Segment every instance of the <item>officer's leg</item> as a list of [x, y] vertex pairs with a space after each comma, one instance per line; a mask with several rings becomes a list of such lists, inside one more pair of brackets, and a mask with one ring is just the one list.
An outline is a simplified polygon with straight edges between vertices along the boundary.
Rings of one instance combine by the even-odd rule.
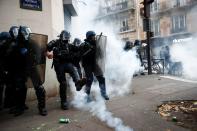
[[15, 78], [15, 84], [14, 84], [16, 88], [16, 97], [15, 95], [16, 103], [16, 109], [14, 113], [16, 117], [17, 116], [20, 115], [24, 113], [24, 108], [26, 99], [27, 89], [25, 84], [26, 80], [24, 77], [25, 76], [17, 75]]
[[92, 67], [90, 66], [84, 66], [84, 69], [87, 80], [86, 87], [85, 92], [86, 90], [86, 94], [88, 94], [89, 96], [91, 88], [91, 87], [94, 77], [93, 78]]
[[11, 85], [13, 84], [6, 84], [5, 92], [4, 105], [5, 108], [10, 108], [14, 106], [13, 97], [13, 96], [15, 92], [15, 90], [13, 86]]
[[0, 82], [0, 109], [4, 108], [3, 107], [3, 93], [4, 87], [3, 83]]
[[46, 92], [43, 85], [42, 86], [42, 82], [41, 82], [39, 74], [35, 68], [32, 68], [30, 76], [35, 90], [38, 102], [38, 104], [39, 114], [45, 116], [47, 115], [46, 104], [45, 96]]
[[105, 100], [109, 100], [109, 98], [106, 92], [106, 88], [105, 79], [102, 75], [100, 76], [96, 76], [99, 83], [100, 91], [101, 91], [101, 95]]
[[78, 63], [76, 66], [80, 79], [82, 79], [82, 73], [80, 64]]
[[59, 91], [61, 102], [61, 107], [63, 110], [67, 110], [68, 109], [67, 96], [67, 86], [65, 74], [64, 67], [64, 65], [63, 65], [57, 64], [59, 65], [55, 65], [55, 69], [58, 82], [60, 83], [59, 87]]
[[3, 105], [3, 92], [4, 88], [3, 77], [3, 73], [0, 69], [0, 109], [2, 109]]
[[9, 72], [8, 73], [6, 76], [5, 85], [6, 85], [5, 92], [4, 107], [7, 108], [11, 108], [15, 107], [15, 102], [14, 104], [15, 98], [13, 96], [15, 95], [15, 91], [16, 89], [13, 84], [14, 79], [13, 78], [13, 74]]
[[93, 78], [92, 67], [90, 66], [84, 66], [84, 69], [85, 75], [87, 79], [87, 81], [85, 91], [87, 95], [87, 99], [86, 97], [87, 101], [88, 102], [92, 101], [92, 99], [90, 95], [92, 82], [93, 82], [94, 76]]
[[65, 70], [65, 71], [69, 73], [73, 80], [75, 84], [77, 92], [78, 90], [79, 92], [86, 83], [86, 79], [80, 79], [80, 77], [78, 73], [77, 69], [73, 64], [69, 63], [67, 65], [66, 63]]

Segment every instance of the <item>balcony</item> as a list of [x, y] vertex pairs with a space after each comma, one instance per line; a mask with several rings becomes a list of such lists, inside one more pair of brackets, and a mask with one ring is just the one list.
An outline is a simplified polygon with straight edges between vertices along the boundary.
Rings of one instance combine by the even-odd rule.
[[159, 15], [165, 14], [170, 12], [183, 10], [186, 11], [184, 10], [190, 9], [194, 6], [197, 5], [197, 0], [184, 1], [184, 2], [182, 1], [175, 3], [175, 0], [173, 0], [169, 2], [166, 1], [158, 3], [158, 7], [157, 10], [151, 9], [151, 14], [152, 16], [160, 14]]
[[129, 26], [125, 26], [120, 28], [120, 32], [124, 32], [129, 30]]
[[184, 32], [187, 32], [187, 28], [186, 27], [182, 27], [182, 28], [171, 29], [171, 34]]
[[134, 2], [129, 1], [125, 1], [125, 2], [118, 3], [114, 5], [105, 7], [102, 7], [102, 4], [100, 8], [100, 12], [99, 17], [103, 17], [119, 13], [124, 12], [130, 10], [134, 10], [135, 8]]
[[119, 3], [115, 5], [110, 7], [107, 7], [103, 10], [106, 10], [106, 13], [116, 12], [114, 11], [122, 10], [128, 8], [128, 2], [122, 2], [124, 3]]

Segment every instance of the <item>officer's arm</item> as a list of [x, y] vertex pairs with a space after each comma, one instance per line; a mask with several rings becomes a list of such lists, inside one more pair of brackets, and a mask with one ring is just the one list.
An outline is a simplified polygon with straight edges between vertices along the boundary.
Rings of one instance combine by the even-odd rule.
[[53, 48], [56, 46], [57, 40], [54, 40], [50, 41], [47, 45], [47, 51], [51, 52], [52, 50], [53, 52]]
[[47, 59], [52, 59], [53, 57], [53, 49], [56, 45], [57, 40], [56, 42], [56, 40], [54, 40], [50, 41], [47, 45], [47, 51], [46, 56], [49, 58]]

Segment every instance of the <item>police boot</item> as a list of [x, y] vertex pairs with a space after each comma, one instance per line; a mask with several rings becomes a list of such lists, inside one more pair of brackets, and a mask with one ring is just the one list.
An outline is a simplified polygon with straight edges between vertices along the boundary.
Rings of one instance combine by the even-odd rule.
[[105, 93], [106, 94], [101, 94], [101, 95], [105, 100], [109, 100], [109, 96]]
[[22, 106], [18, 106], [15, 108], [14, 115], [14, 116], [18, 116], [23, 114], [24, 112], [24, 108]]
[[109, 96], [107, 95], [105, 86], [103, 85], [100, 86], [101, 95], [105, 100], [109, 100]]
[[99, 82], [99, 84], [101, 95], [105, 100], [109, 100], [109, 98], [106, 92], [105, 78], [102, 76], [97, 76], [97, 78]]
[[66, 82], [62, 82], [61, 84], [60, 82], [60, 89], [59, 94], [60, 92], [61, 105], [61, 109], [66, 110], [68, 110], [67, 95], [67, 87]]
[[14, 113], [14, 116], [18, 116], [23, 114], [25, 109], [24, 108], [26, 97], [27, 88], [26, 87], [23, 83], [16, 83], [18, 84], [16, 90], [15, 94], [16, 96], [15, 95], [16, 99], [16, 107], [13, 113]]
[[45, 102], [45, 90], [43, 86], [38, 86], [40, 87], [36, 88], [36, 93], [38, 102], [38, 106], [39, 114], [43, 116], [46, 116], [47, 115], [47, 111], [45, 107], [46, 103]]
[[85, 78], [83, 78], [79, 80], [75, 83], [76, 89], [78, 91], [80, 91], [85, 84], [87, 83], [87, 79]]

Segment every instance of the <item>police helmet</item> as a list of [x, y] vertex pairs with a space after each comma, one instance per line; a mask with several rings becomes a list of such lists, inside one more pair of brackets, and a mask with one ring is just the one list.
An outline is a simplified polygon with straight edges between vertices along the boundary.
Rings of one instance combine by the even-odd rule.
[[0, 35], [0, 40], [5, 40], [11, 38], [10, 33], [8, 32], [1, 32]]
[[19, 27], [15, 26], [14, 26], [10, 27], [10, 28], [9, 32], [11, 37], [15, 39], [17, 38], [18, 34]]
[[140, 44], [140, 40], [135, 40], [134, 45], [135, 46], [140, 46], [141, 42]]
[[91, 37], [96, 35], [97, 34], [93, 31], [89, 31], [86, 33], [86, 37], [87, 39]]
[[30, 28], [26, 26], [21, 26], [19, 27], [18, 36], [19, 34], [26, 40], [28, 40], [29, 34], [32, 32]]
[[73, 42], [73, 43], [75, 46], [79, 46], [81, 44], [81, 40], [79, 38], [75, 38]]
[[69, 34], [71, 33], [65, 30], [63, 30], [60, 35], [61, 36], [59, 36], [61, 40], [65, 41], [66, 40], [70, 40], [71, 35]]
[[126, 41], [126, 43], [124, 49], [127, 50], [132, 48], [133, 47], [133, 43], [130, 41]]

